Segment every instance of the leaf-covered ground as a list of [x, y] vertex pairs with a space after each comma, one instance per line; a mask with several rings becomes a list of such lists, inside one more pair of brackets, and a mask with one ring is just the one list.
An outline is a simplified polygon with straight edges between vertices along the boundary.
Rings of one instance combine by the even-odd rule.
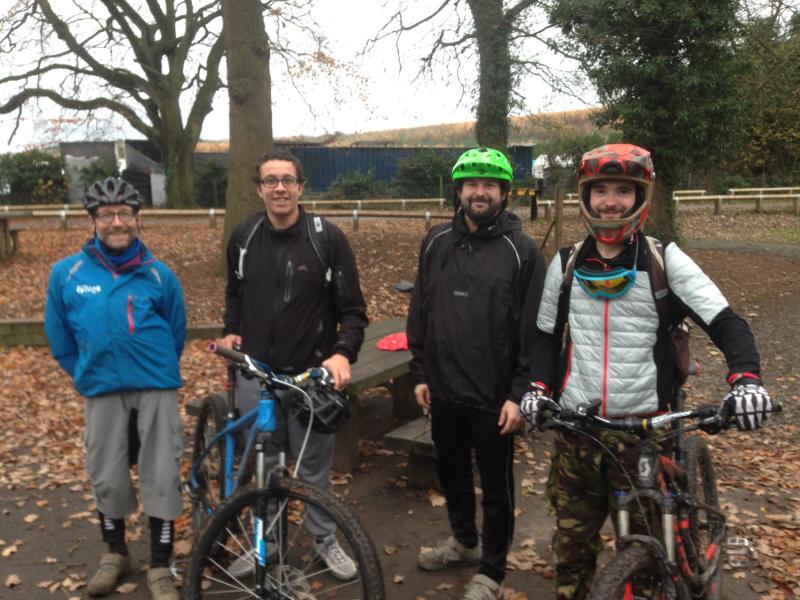
[[[787, 598], [800, 593], [800, 456], [797, 419], [800, 312], [800, 217], [784, 214], [756, 215], [744, 212], [717, 217], [697, 209], [680, 219], [688, 253], [714, 278], [737, 312], [750, 321], [759, 343], [767, 386], [786, 408], [766, 429], [752, 434], [732, 433], [710, 438], [724, 504], [734, 534], [748, 537], [757, 556], [750, 568], [726, 571], [728, 598]], [[0, 597], [43, 598], [79, 596], [100, 547], [83, 463], [81, 399], [44, 348], [0, 348], [0, 458]], [[417, 571], [413, 562], [420, 545], [433, 543], [432, 532], [446, 533], [446, 521], [440, 498], [435, 493], [406, 490], [402, 473], [405, 459], [366, 443], [362, 468], [349, 477], [338, 478], [336, 490], [357, 507], [381, 550], [390, 598], [457, 598], [467, 572], [433, 578]], [[207, 222], [156, 221], [146, 223], [142, 236], [150, 248], [175, 271], [183, 284], [190, 324], [220, 322], [224, 281], [217, 273], [221, 229], [209, 229]], [[407, 298], [393, 290], [393, 282], [414, 277], [417, 253], [424, 231], [421, 221], [363, 222], [355, 232], [349, 222], [341, 223], [356, 252], [371, 320], [405, 314]], [[547, 462], [547, 444], [535, 436], [520, 441], [516, 471], [520, 491], [517, 530], [508, 581], [510, 599], [538, 598], [551, 573], [547, 543], [553, 519], [545, 514], [541, 495]], [[20, 235], [22, 254], [0, 264], [0, 318], [41, 318], [49, 268], [55, 260], [77, 250], [88, 235], [82, 227], [63, 231], [46, 223], [34, 222]], [[725, 390], [723, 358], [698, 327], [694, 330], [693, 350], [704, 367], [704, 374], [688, 385], [692, 402], [717, 402]], [[223, 367], [205, 353], [203, 341], [189, 343], [181, 363], [186, 385], [181, 392], [181, 401], [221, 389]], [[580, 224], [571, 217], [565, 225], [564, 244], [582, 236]], [[182, 538], [176, 550], [180, 556], [190, 551], [185, 517], [178, 523]], [[130, 523], [134, 538], [148, 535], [141, 518]], [[537, 241], [545, 236], [545, 224], [525, 225]], [[132, 598], [147, 597], [140, 587], [126, 590]], [[552, 233], [545, 254], [553, 253]]]

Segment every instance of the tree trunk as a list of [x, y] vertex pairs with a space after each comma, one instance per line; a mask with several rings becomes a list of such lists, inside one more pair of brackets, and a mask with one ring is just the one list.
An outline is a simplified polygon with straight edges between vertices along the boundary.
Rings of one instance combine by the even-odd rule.
[[226, 197], [226, 213], [220, 270], [225, 271], [225, 251], [232, 229], [241, 221], [254, 212], [265, 209], [255, 192], [255, 186], [252, 181], [253, 165], [258, 156], [273, 145], [271, 117], [271, 86], [269, 64], [269, 40], [264, 27], [260, 0], [222, 0], [223, 34], [226, 55], [228, 79], [230, 143], [228, 161], [228, 178]]
[[678, 235], [676, 224], [674, 202], [672, 198], [673, 186], [668, 184], [665, 180], [657, 176], [653, 195], [651, 205], [650, 215], [645, 226], [645, 230], [647, 234], [656, 237], [666, 243], [672, 241], [677, 241]]
[[194, 142], [187, 143], [175, 140], [161, 146], [162, 157], [162, 164], [165, 169], [167, 208], [196, 208], [194, 185], [193, 181], [194, 175], [194, 168], [193, 157], [195, 146]]
[[508, 119], [512, 81], [511, 70], [511, 58], [509, 48], [510, 24], [505, 17], [502, 0], [467, 0], [474, 20], [478, 48], [480, 70], [479, 77], [479, 92], [475, 131], [478, 144], [506, 151], [508, 139]]

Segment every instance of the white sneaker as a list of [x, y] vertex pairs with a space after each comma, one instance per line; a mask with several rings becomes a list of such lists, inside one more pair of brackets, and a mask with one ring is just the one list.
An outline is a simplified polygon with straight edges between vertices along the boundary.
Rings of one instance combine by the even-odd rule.
[[334, 577], [342, 581], [346, 581], [354, 578], [358, 572], [354, 562], [344, 551], [333, 533], [324, 538], [315, 540], [314, 546], [318, 558], [323, 561]]

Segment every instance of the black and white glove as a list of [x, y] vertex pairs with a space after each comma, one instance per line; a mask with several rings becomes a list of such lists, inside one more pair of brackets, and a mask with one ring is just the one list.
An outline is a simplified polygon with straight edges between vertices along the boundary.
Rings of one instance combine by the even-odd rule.
[[532, 426], [541, 431], [543, 423], [549, 415], [544, 414], [546, 410], [551, 413], [558, 410], [558, 406], [548, 395], [547, 389], [536, 384], [531, 384], [529, 391], [524, 394], [520, 402], [519, 411], [521, 416]]
[[767, 390], [760, 383], [737, 383], [733, 388], [722, 400], [720, 412], [724, 419], [734, 415], [738, 429], [748, 431], [758, 429], [773, 410], [773, 402]]

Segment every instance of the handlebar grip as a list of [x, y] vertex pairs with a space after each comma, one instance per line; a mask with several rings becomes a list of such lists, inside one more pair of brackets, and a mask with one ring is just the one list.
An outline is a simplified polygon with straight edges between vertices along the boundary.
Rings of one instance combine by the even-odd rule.
[[210, 342], [207, 349], [211, 352], [229, 360], [239, 363], [244, 363], [247, 355], [225, 347], [220, 345], [216, 342]]

